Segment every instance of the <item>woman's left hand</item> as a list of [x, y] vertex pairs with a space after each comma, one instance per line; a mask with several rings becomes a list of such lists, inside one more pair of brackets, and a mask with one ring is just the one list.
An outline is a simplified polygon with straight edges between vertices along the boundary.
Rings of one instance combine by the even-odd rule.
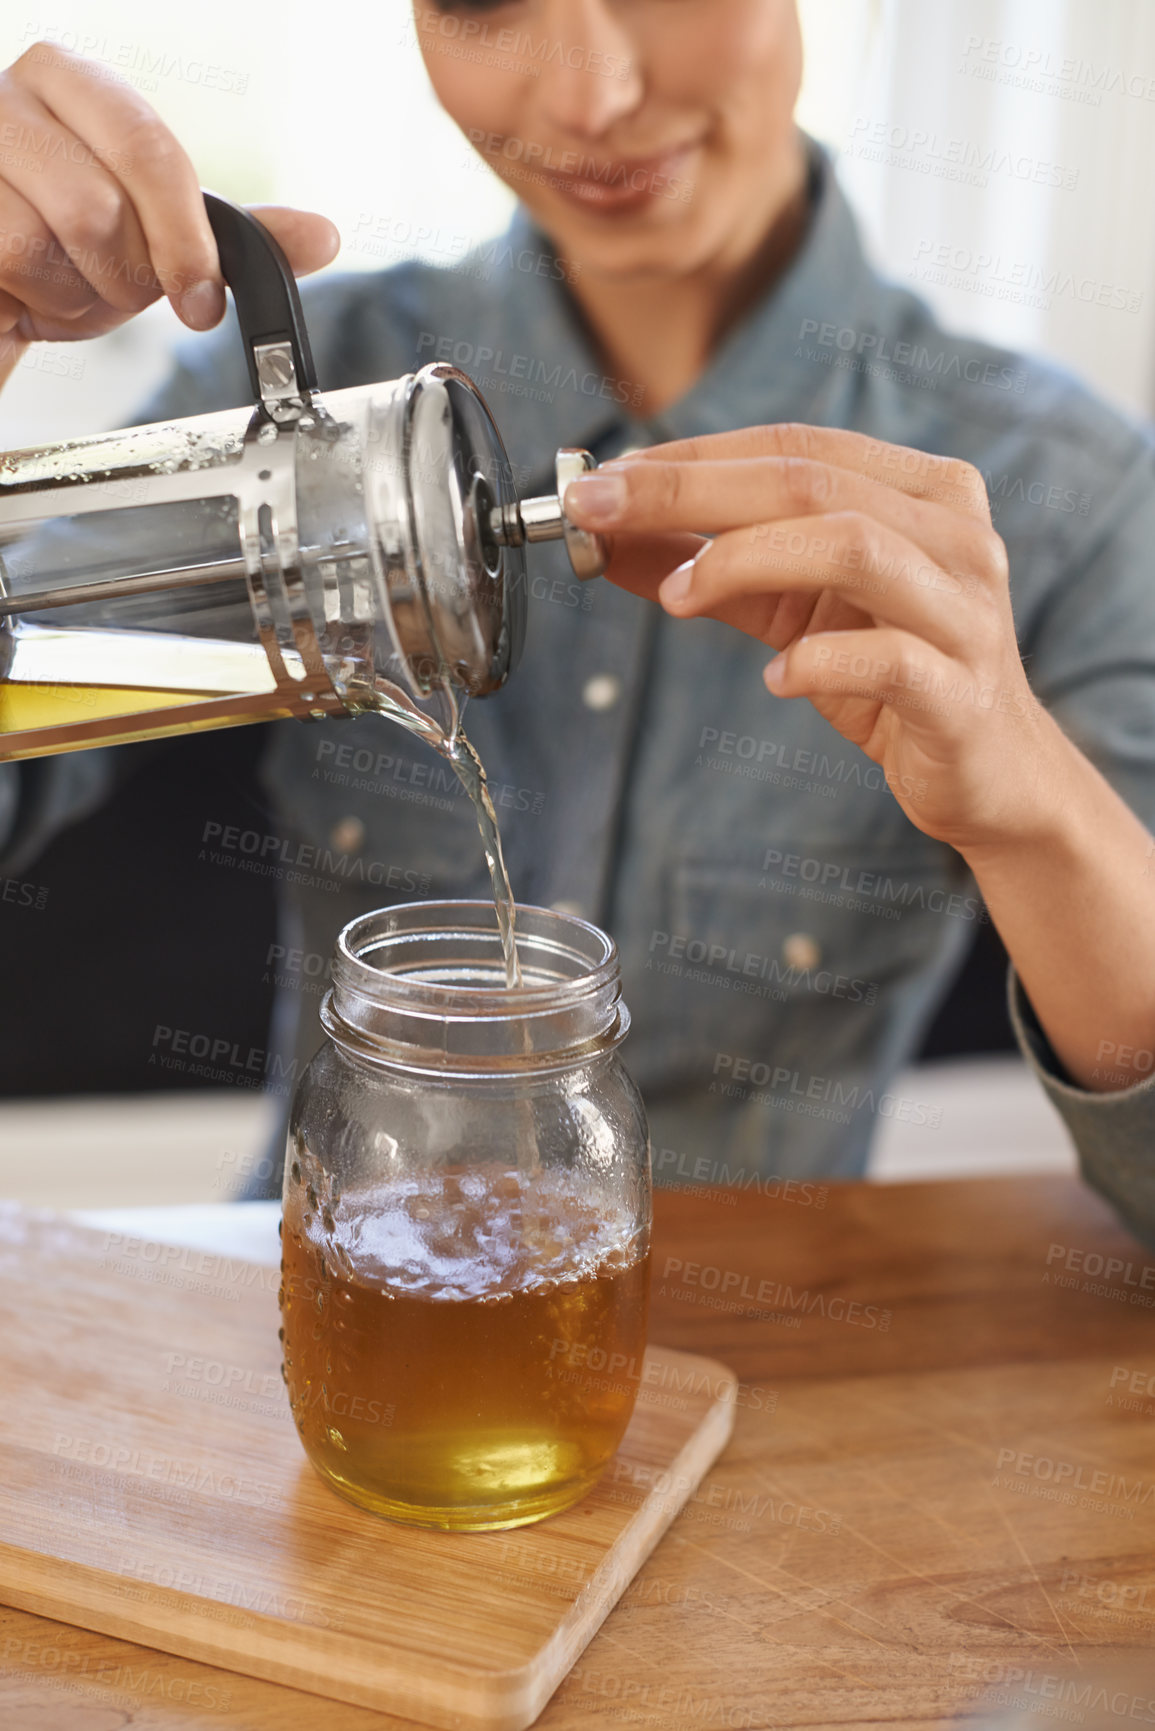
[[675, 618], [709, 616], [733, 625], [779, 652], [764, 673], [769, 690], [782, 697], [806, 697], [838, 731], [880, 766], [895, 797], [916, 827], [964, 853], [1007, 842], [1053, 820], [1061, 734], [1030, 689], [1017, 646], [1005, 545], [992, 527], [985, 485], [978, 471], [964, 461], [928, 455], [847, 431], [781, 423], [659, 446], [609, 463], [567, 490], [565, 505], [574, 521], [611, 537], [610, 580], [660, 603]]

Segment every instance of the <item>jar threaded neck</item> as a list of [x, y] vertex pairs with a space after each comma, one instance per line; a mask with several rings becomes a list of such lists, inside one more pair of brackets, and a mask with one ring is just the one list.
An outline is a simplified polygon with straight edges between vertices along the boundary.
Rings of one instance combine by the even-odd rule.
[[629, 1016], [621, 997], [620, 962], [615, 942], [597, 927], [571, 915], [529, 906], [516, 909], [516, 940], [523, 985], [507, 987], [495, 907], [489, 901], [443, 901], [396, 905], [359, 917], [342, 930], [335, 950], [332, 989], [323, 1001], [321, 1019], [327, 1033], [343, 1049], [372, 1063], [441, 1075], [499, 1075], [570, 1068], [616, 1048], [629, 1030]]

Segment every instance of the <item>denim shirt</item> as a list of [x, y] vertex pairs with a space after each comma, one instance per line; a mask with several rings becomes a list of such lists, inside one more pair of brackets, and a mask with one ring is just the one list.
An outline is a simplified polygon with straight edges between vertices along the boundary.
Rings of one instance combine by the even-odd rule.
[[[569, 908], [607, 927], [617, 940], [633, 1027], [624, 1055], [647, 1100], [658, 1180], [749, 1183], [755, 1176], [861, 1175], [878, 1118], [893, 1115], [924, 1126], [930, 1147], [939, 1128], [927, 1103], [893, 1087], [987, 914], [964, 860], [911, 824], [875, 766], [803, 701], [773, 701], [762, 686], [765, 646], [714, 621], [680, 621], [608, 583], [577, 584], [558, 545], [530, 548], [530, 620], [524, 659], [501, 694], [469, 706], [466, 725], [493, 782], [511, 879], [519, 901]], [[924, 302], [874, 272], [826, 156], [811, 147], [812, 223], [789, 271], [729, 336], [693, 388], [659, 416], [641, 417], [636, 383], [603, 375], [570, 293], [572, 271], [522, 213], [505, 236], [444, 269], [421, 262], [306, 284], [302, 293], [322, 390], [394, 378], [430, 361], [453, 361], [474, 379], [499, 424], [522, 494], [550, 491], [554, 449], [585, 445], [601, 460], [635, 446], [783, 420], [851, 428], [897, 444], [968, 459], [982, 471], [1009, 555], [1017, 636], [1033, 691], [1149, 828], [1155, 816], [1155, 454], [1145, 436], [1060, 370], [940, 329]], [[391, 900], [486, 894], [485, 870], [471, 809], [440, 761], [385, 719], [373, 717], [273, 728], [261, 776], [290, 849], [339, 850], [335, 877], [282, 884], [283, 946], [302, 955], [278, 974], [277, 1038], [299, 1068], [320, 1042], [316, 996], [304, 989], [348, 918]], [[1007, 982], [1018, 1044], [1075, 1139], [1086, 1177], [1155, 1243], [1155, 1079], [1100, 1095], [1073, 1086], [1053, 1055], [1012, 968]], [[11, 857], [27, 856], [73, 807], [99, 798], [108, 773], [106, 750], [37, 764], [16, 817], [18, 766], [0, 772], [0, 837], [8, 799]], [[243, 404], [249, 396], [235, 327], [186, 344], [177, 372], [140, 418], [159, 419]]]

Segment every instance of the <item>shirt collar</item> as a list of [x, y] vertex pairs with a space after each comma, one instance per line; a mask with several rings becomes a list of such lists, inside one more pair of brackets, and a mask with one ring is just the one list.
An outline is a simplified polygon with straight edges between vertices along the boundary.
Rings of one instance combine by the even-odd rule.
[[783, 274], [727, 337], [702, 376], [678, 401], [650, 420], [636, 418], [631, 381], [605, 378], [595, 356], [552, 243], [520, 206], [506, 235], [505, 269], [491, 277], [485, 315], [499, 369], [489, 381], [479, 380], [516, 467], [523, 475], [548, 477], [554, 449], [564, 444], [604, 451], [631, 443], [649, 443], [802, 417], [830, 380], [829, 370], [814, 366], [812, 339], [824, 327], [865, 329], [877, 322], [881, 285], [866, 260], [855, 220], [824, 149], [807, 137], [812, 218], [798, 252]]

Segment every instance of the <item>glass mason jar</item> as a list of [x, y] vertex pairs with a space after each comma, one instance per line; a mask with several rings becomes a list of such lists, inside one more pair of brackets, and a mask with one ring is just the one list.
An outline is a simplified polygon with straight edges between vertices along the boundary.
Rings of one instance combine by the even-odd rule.
[[387, 908], [353, 920], [339, 936], [321, 1019], [328, 1038], [300, 1079], [292, 1110], [283, 1197], [281, 1309], [284, 1375], [306, 1455], [329, 1484], [355, 1502], [398, 1521], [448, 1529], [508, 1528], [543, 1518], [577, 1501], [600, 1477], [626, 1430], [640, 1385], [648, 1309], [651, 1202], [649, 1140], [643, 1104], [616, 1050], [629, 1029], [615, 944], [583, 920], [530, 906], [516, 910], [522, 986], [508, 989], [494, 907], [490, 902], [427, 902]]

